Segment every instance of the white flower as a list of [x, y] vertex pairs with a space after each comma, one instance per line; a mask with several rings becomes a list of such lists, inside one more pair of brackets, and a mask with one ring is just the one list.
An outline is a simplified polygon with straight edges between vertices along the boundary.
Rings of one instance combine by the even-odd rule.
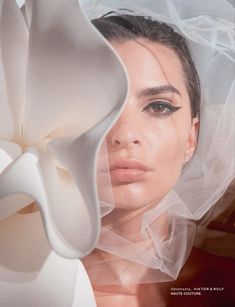
[[96, 241], [99, 229], [99, 211], [95, 185], [95, 157], [101, 139], [116, 117], [123, 103], [126, 94], [127, 84], [125, 74], [121, 65], [105, 41], [84, 16], [77, 2], [68, 0], [49, 1], [45, 0], [31, 0], [26, 3], [24, 17], [14, 0], [0, 0], [1, 25], [0, 50], [1, 54], [0, 63], [0, 218], [4, 218], [24, 207], [35, 200], [39, 206], [50, 243], [57, 252], [66, 257], [80, 257], [90, 252]]

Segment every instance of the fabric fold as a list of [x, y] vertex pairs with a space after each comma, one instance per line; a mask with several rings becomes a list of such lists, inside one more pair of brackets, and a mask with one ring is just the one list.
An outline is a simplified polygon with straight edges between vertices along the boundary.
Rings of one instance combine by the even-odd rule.
[[[100, 222], [99, 204], [96, 189], [95, 180], [96, 154], [105, 133], [113, 123], [122, 109], [127, 91], [127, 80], [124, 68], [113, 50], [85, 16], [78, 1], [26, 0], [24, 17], [14, 0], [0, 2], [1, 14], [1, 42], [2, 62], [0, 66], [0, 78], [3, 80], [0, 91], [2, 99], [0, 103], [3, 129], [0, 128], [0, 154], [4, 159], [0, 175], [0, 217], [4, 219], [35, 200], [39, 207], [50, 243], [57, 253], [65, 257], [72, 258], [81, 257], [90, 252], [97, 240]], [[9, 158], [5, 149], [7, 140], [15, 146], [17, 154]], [[53, 140], [63, 140], [59, 150], [53, 148]], [[86, 228], [86, 237], [82, 234]], [[9, 40], [10, 35], [13, 40]]]

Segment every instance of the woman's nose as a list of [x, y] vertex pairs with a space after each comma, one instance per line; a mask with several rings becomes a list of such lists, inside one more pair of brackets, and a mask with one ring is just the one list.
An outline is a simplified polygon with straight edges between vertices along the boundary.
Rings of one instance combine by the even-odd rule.
[[123, 121], [119, 121], [121, 122], [117, 122], [111, 130], [107, 137], [109, 143], [113, 146], [119, 147], [132, 145], [136, 145], [141, 144], [141, 137], [138, 131], [135, 126], [130, 123], [123, 123]]

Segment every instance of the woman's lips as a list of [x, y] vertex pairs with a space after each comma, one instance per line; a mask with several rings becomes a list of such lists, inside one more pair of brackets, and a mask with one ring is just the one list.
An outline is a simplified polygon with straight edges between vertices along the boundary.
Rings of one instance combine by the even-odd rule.
[[110, 169], [110, 174], [112, 182], [112, 183], [121, 184], [134, 182], [139, 181], [145, 177], [150, 170], [149, 168], [139, 161], [135, 160], [119, 160], [112, 163], [111, 162]]

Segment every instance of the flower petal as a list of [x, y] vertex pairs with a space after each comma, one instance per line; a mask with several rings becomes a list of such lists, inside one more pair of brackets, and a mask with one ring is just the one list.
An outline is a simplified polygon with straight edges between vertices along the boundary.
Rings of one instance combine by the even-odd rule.
[[93, 227], [96, 225], [100, 215], [96, 183], [95, 179], [96, 177], [96, 155], [99, 150], [100, 141], [103, 134], [114, 120], [117, 115], [118, 108], [113, 110], [106, 118], [96, 125], [96, 126], [77, 138], [64, 138], [52, 140], [48, 145], [48, 147], [53, 156], [58, 159], [60, 165], [67, 169], [72, 176], [85, 202]]
[[36, 0], [27, 3], [31, 4], [25, 7], [30, 27], [29, 52], [29, 57], [27, 75], [27, 103], [25, 112], [23, 133], [28, 143], [47, 136], [51, 137], [66, 136], [70, 134], [81, 135], [101, 120], [115, 107], [123, 103], [126, 93], [126, 79], [123, 68], [114, 53], [104, 39], [90, 23], [83, 14], [77, 1], [59, 1]]
[[[26, 9], [27, 22], [30, 29], [28, 65], [27, 69], [26, 102], [24, 113], [23, 136], [24, 145], [35, 144], [38, 149], [45, 139], [52, 139], [59, 136], [66, 136], [65, 140], [60, 139], [51, 143], [50, 148], [61, 163], [69, 172], [64, 169], [56, 168], [53, 157], [42, 151], [28, 151], [11, 164], [0, 176], [0, 198], [4, 200], [11, 195], [25, 194], [36, 200], [40, 207], [45, 225], [46, 231], [52, 246], [58, 253], [66, 257], [81, 257], [89, 253], [96, 243], [99, 230], [99, 209], [95, 183], [95, 158], [101, 139], [117, 117], [124, 102], [127, 90], [127, 82], [124, 70], [120, 62], [106, 42], [90, 24], [83, 15], [79, 6], [75, 1], [54, 1], [36, 0], [27, 2]], [[0, 205], [0, 217], [2, 208], [6, 206], [3, 201]], [[68, 139], [68, 134], [75, 134], [74, 139]], [[82, 235], [86, 229], [86, 236]]]
[[[98, 218], [92, 219], [88, 213], [86, 203], [82, 196], [79, 192], [68, 173], [63, 171], [60, 173], [53, 164], [53, 161], [48, 154], [34, 150], [25, 153], [21, 156], [4, 171], [0, 177], [0, 199], [13, 194], [25, 193], [36, 200], [41, 210], [48, 238], [53, 248], [61, 255], [70, 258], [74, 258], [81, 257], [90, 252], [96, 242], [99, 228], [99, 222]], [[0, 206], [0, 216], [2, 209]], [[84, 230], [86, 234], [84, 237]]]
[[0, 173], [14, 160], [21, 155], [22, 152], [20, 146], [17, 144], [3, 140], [0, 140]]
[[0, 1], [0, 25], [1, 29], [0, 36], [0, 112], [0, 138], [11, 140], [19, 137], [21, 130], [21, 126], [22, 114], [24, 106], [25, 72], [26, 67], [27, 47], [28, 33], [25, 21], [22, 14], [14, 0]]
[[[18, 195], [11, 195], [1, 200], [0, 201], [0, 220], [5, 218], [15, 212], [19, 210], [32, 202], [32, 198], [26, 195], [20, 194], [16, 194]], [[0, 140], [0, 175], [1, 177], [1, 172], [16, 159], [20, 156], [22, 152], [20, 146], [14, 143], [8, 142], [9, 141]]]

